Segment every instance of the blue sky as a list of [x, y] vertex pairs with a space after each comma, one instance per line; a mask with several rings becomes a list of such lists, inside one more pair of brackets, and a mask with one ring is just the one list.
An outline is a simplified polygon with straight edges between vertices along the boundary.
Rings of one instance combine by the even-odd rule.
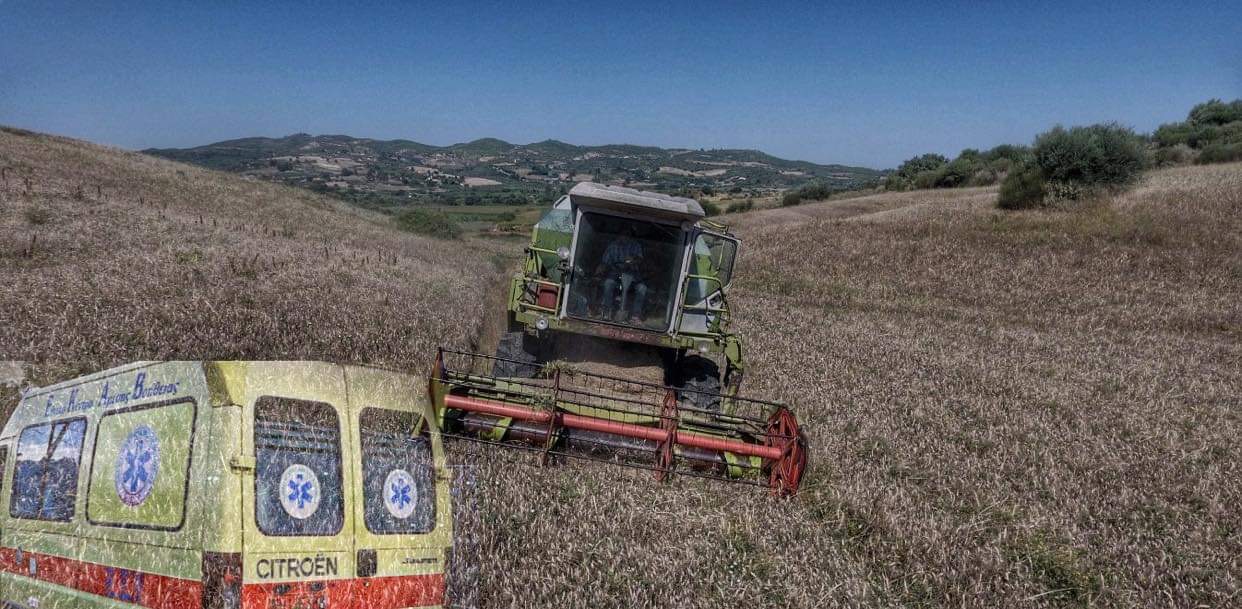
[[1183, 117], [1192, 104], [1214, 97], [1242, 98], [1242, 4], [1126, 3], [1099, 5], [1024, 2], [1014, 8], [971, 3], [829, 5], [821, 3], [677, 3], [673, 6], [624, 2], [376, 4], [356, 7], [343, 3], [71, 3], [0, 0], [0, 122], [130, 148], [189, 146], [235, 137], [303, 132], [411, 139], [439, 146], [488, 136], [523, 143], [552, 138], [579, 144], [632, 143], [672, 147], [755, 148], [787, 158], [887, 167], [925, 151], [954, 155], [963, 148], [1027, 142], [1049, 126], [1116, 120], [1144, 132]]

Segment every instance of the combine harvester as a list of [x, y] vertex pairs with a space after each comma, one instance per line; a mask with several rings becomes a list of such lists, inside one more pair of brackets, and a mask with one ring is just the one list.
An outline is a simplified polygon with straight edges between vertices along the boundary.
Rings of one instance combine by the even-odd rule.
[[740, 340], [730, 330], [729, 290], [738, 242], [723, 226], [707, 221], [697, 200], [580, 182], [535, 225], [522, 272], [513, 278], [507, 305], [508, 331], [502, 336], [495, 356], [441, 349], [428, 387], [445, 435], [536, 451], [543, 456], [562, 455], [652, 469], [660, 481], [674, 473], [762, 485], [778, 496], [796, 493], [806, 464], [807, 446], [794, 414], [782, 405], [738, 396], [744, 365]]

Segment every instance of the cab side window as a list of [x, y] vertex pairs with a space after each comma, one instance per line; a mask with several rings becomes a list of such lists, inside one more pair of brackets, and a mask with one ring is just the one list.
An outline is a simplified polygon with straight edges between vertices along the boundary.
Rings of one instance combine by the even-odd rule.
[[23, 429], [19, 437], [10, 510], [11, 516], [18, 518], [60, 521], [72, 521], [75, 510], [79, 465], [86, 426], [84, 417], [69, 420], [33, 425]]
[[332, 405], [320, 402], [265, 396], [257, 400], [255, 406], [254, 437], [256, 461], [255, 504], [257, 525], [264, 534], [276, 536], [324, 536], [337, 534], [343, 526], [343, 500], [339, 417]]
[[367, 407], [360, 413], [360, 433], [362, 457], [364, 518], [367, 529], [375, 534], [402, 534], [427, 532], [435, 527], [435, 504], [434, 465], [429, 438], [415, 435], [415, 426], [418, 420], [414, 413]]

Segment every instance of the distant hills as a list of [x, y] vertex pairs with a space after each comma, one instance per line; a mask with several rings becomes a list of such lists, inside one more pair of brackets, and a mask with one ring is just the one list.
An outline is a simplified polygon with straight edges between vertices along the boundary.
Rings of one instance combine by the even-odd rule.
[[271, 181], [298, 185], [368, 203], [388, 206], [407, 202], [509, 204], [551, 200], [578, 181], [593, 181], [696, 196], [726, 194], [737, 196], [764, 196], [816, 181], [840, 189], [855, 188], [876, 180], [883, 173], [867, 168], [786, 160], [755, 150], [727, 149], [675, 149], [630, 145], [579, 146], [555, 140], [519, 145], [490, 137], [448, 146], [434, 146], [403, 139], [379, 140], [340, 135], [312, 135], [301, 133], [279, 138], [254, 137], [224, 141], [186, 149], [147, 149], [143, 153]]

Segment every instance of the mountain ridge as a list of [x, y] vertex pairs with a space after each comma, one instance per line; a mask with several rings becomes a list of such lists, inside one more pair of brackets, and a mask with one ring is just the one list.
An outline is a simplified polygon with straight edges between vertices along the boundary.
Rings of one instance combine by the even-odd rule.
[[548, 200], [578, 181], [596, 181], [679, 194], [709, 195], [718, 191], [746, 196], [766, 196], [818, 180], [843, 191], [873, 182], [885, 172], [864, 167], [783, 159], [756, 149], [711, 149], [665, 148], [632, 144], [577, 145], [551, 138], [522, 145], [491, 137], [439, 146], [403, 139], [384, 140], [339, 134], [296, 133], [281, 137], [256, 136], [231, 139], [189, 148], [147, 148], [142, 153], [245, 175], [388, 204], [420, 200], [463, 201], [468, 197], [512, 201]]

